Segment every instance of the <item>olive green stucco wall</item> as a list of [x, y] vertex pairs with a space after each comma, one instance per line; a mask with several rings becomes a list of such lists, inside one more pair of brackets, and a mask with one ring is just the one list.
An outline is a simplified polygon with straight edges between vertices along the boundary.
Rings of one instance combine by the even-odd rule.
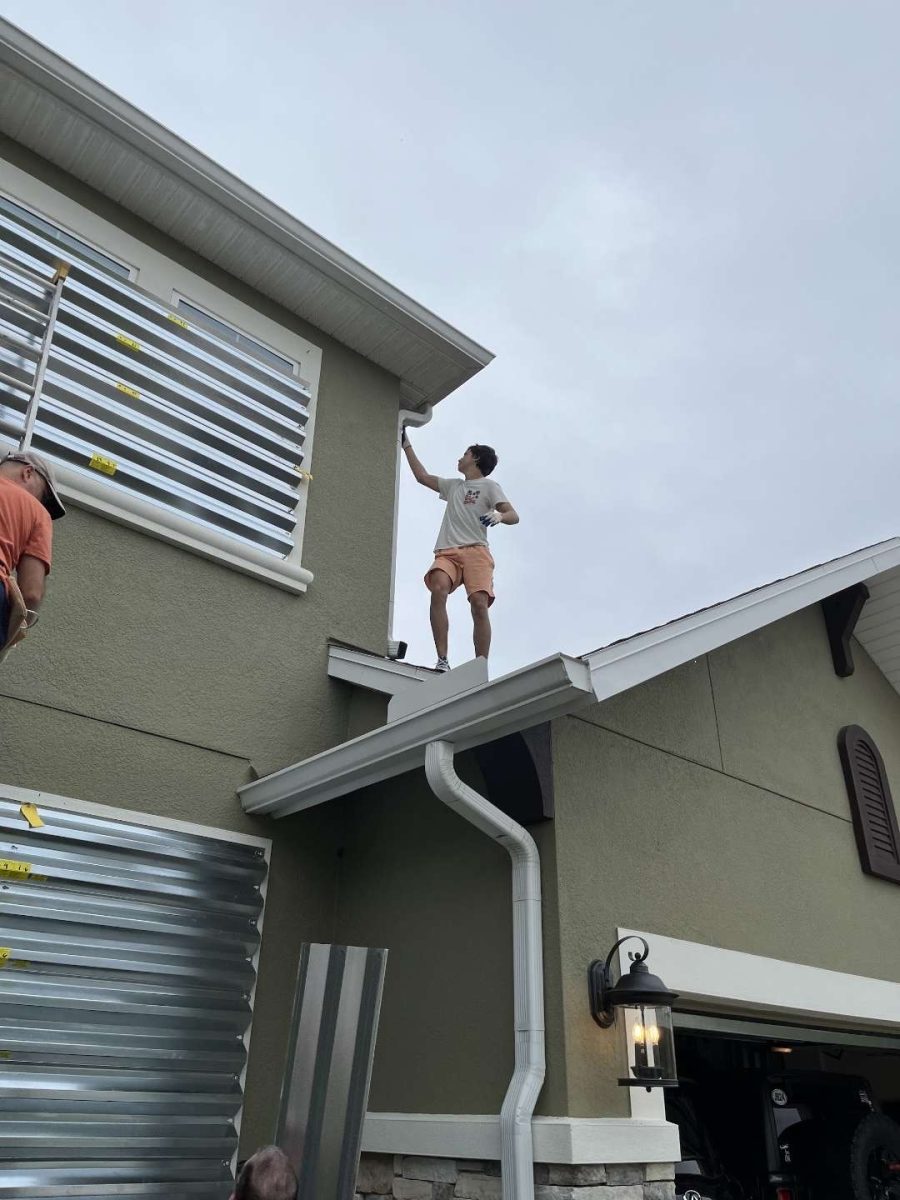
[[[861, 873], [836, 744], [839, 729], [858, 722], [876, 738], [894, 781], [900, 781], [900, 699], [858, 646], [856, 675], [843, 681], [835, 677], [821, 613], [816, 606], [606, 702], [554, 722], [555, 820], [532, 827], [542, 855], [548, 1071], [537, 1113], [585, 1117], [627, 1115], [627, 1094], [615, 1082], [624, 1069], [616, 1033], [597, 1030], [587, 1010], [586, 969], [589, 960], [607, 952], [620, 926], [862, 975], [900, 980], [900, 889]], [[389, 946], [390, 955], [370, 1106], [374, 1111], [496, 1113], [512, 1070], [510, 874], [508, 856], [435, 800], [420, 772], [368, 790], [343, 802], [335, 940]], [[484, 786], [469, 755], [462, 755], [460, 772], [480, 791]]]
[[881, 748], [890, 777], [900, 782], [900, 699], [859, 646], [855, 647], [856, 673], [844, 681], [835, 676], [820, 608], [814, 607], [555, 725], [556, 831], [560, 886], [560, 934], [569, 1113], [587, 1116], [624, 1111], [624, 1092], [614, 1084], [620, 1070], [615, 1035], [600, 1035], [585, 1009], [585, 964], [612, 945], [617, 927], [631, 927], [683, 939], [861, 975], [900, 980], [900, 888], [861, 873], [836, 742], [839, 729], [852, 722], [866, 727]]
[[327, 640], [331, 635], [383, 654], [387, 635], [399, 381], [22, 149], [3, 141], [0, 155], [286, 328], [309, 339], [323, 351], [302, 563], [316, 576], [306, 594], [298, 596], [77, 508], [55, 527], [54, 565], [40, 623], [26, 644], [0, 668], [0, 782], [275, 838], [243, 1133], [245, 1147], [272, 1138], [298, 944], [303, 939], [330, 940], [338, 813], [313, 814], [285, 822], [250, 822], [241, 811], [234, 789], [250, 779], [334, 745], [376, 717], [358, 703], [351, 712], [352, 689], [326, 678]]
[[[435, 798], [421, 771], [358, 793], [343, 803], [340, 876], [335, 927], [335, 941], [390, 948], [369, 1108], [373, 1111], [498, 1113], [513, 1069], [512, 920], [510, 859], [507, 852]], [[533, 828], [543, 859], [546, 922], [555, 925], [553, 827], [550, 823]], [[456, 769], [469, 784], [483, 793], [485, 785], [471, 756], [461, 754]], [[547, 1000], [554, 1030], [561, 1031], [558, 990], [550, 983]], [[562, 1077], [561, 1038], [552, 1043]], [[547, 979], [556, 979], [550, 962]], [[555, 1093], [547, 1087], [544, 1102]]]

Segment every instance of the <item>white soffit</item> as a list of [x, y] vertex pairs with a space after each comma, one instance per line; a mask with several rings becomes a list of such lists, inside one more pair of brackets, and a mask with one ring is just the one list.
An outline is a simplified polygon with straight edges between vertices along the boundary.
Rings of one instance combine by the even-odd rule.
[[10, 23], [0, 19], [0, 131], [110, 199], [399, 378], [405, 402], [417, 408], [445, 397], [489, 363], [493, 354], [445, 322], [108, 89]]
[[895, 568], [867, 581], [871, 596], [863, 608], [855, 630], [855, 636], [895, 689], [900, 693], [900, 568]]

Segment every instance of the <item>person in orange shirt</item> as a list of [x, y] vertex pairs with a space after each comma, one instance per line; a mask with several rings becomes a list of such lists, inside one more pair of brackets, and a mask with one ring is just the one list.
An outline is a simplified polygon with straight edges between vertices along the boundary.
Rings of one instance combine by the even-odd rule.
[[29, 627], [36, 622], [38, 609], [44, 597], [46, 576], [51, 566], [52, 522], [66, 514], [59, 497], [52, 468], [42, 457], [30, 451], [8, 453], [0, 462], [0, 649], [24, 634], [22, 623]]

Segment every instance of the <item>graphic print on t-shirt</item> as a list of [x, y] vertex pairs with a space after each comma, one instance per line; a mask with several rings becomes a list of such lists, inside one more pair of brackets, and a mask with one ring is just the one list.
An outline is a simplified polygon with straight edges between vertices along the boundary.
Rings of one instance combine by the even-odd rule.
[[473, 480], [438, 478], [438, 493], [447, 506], [438, 536], [435, 549], [487, 544], [487, 529], [480, 523], [480, 517], [507, 499], [496, 480], [484, 478]]

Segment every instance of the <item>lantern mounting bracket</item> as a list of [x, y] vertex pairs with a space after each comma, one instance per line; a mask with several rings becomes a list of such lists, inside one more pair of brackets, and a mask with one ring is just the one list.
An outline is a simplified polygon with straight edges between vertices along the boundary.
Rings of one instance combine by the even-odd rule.
[[590, 963], [588, 970], [588, 980], [591, 1014], [595, 1022], [602, 1028], [609, 1028], [615, 1023], [615, 1015], [613, 1006], [607, 998], [612, 985], [611, 976], [611, 965], [616, 952], [623, 943], [632, 939], [641, 942], [644, 952], [629, 951], [629, 957], [632, 962], [644, 963], [650, 953], [647, 941], [638, 935], [632, 933], [617, 940], [604, 961], [597, 959]]

